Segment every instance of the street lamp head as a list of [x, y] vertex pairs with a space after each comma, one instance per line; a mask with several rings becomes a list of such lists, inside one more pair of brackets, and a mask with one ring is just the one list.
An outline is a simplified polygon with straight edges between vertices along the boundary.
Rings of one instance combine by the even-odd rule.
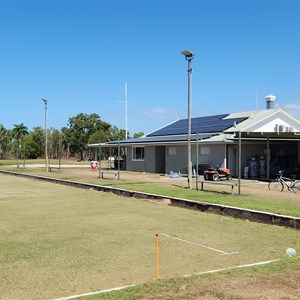
[[46, 104], [48, 101], [47, 99], [42, 98], [41, 100]]
[[193, 59], [194, 58], [194, 54], [190, 51], [189, 50], [185, 50], [181, 52], [185, 57], [187, 59]]

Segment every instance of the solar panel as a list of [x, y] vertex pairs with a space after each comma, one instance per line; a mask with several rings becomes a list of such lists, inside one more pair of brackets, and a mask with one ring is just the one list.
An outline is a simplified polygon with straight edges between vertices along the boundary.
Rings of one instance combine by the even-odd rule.
[[[191, 133], [196, 134], [197, 132], [202, 133], [213, 133], [222, 132], [227, 129], [243, 121], [248, 118], [242, 117], [244, 118], [239, 118], [223, 119], [229, 115], [227, 114], [221, 114], [223, 115], [218, 115], [202, 117], [194, 118], [191, 119]], [[155, 136], [174, 135], [188, 134], [188, 119], [182, 119], [173, 123], [162, 128], [147, 135], [147, 137]]]

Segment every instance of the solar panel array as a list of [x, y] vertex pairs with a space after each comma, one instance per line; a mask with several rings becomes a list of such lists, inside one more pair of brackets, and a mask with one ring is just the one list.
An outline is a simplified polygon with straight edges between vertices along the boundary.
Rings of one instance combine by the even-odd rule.
[[[191, 121], [191, 133], [196, 134], [197, 132], [202, 133], [216, 133], [222, 132], [227, 129], [243, 121], [248, 118], [242, 117], [244, 118], [237, 118], [223, 119], [229, 114], [219, 114], [221, 115], [208, 116], [204, 117], [192, 118]], [[175, 135], [180, 135], [188, 133], [188, 119], [181, 119], [156, 131], [151, 133], [146, 136], [149, 137], [154, 136]]]

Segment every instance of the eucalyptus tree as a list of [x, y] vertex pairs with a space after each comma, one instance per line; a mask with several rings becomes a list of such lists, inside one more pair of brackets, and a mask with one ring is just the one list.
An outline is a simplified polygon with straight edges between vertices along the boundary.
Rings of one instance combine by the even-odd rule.
[[30, 131], [23, 144], [26, 149], [26, 156], [31, 159], [35, 159], [39, 157], [43, 157], [44, 155], [44, 147], [45, 139], [44, 130], [42, 127], [38, 126], [34, 127], [32, 131]]
[[91, 137], [93, 141], [96, 137], [100, 137], [106, 140], [102, 140], [104, 142], [110, 139], [110, 135], [109, 131], [112, 126], [108, 123], [101, 121], [99, 115], [95, 113], [89, 114], [80, 113], [75, 116], [68, 119], [69, 120], [68, 128], [62, 128], [63, 137], [63, 141], [65, 146], [67, 145], [71, 155], [79, 155], [80, 160], [84, 160], [86, 152], [89, 150], [87, 146], [91, 141]]
[[69, 132], [69, 128], [65, 127], [63, 127], [60, 132], [61, 134], [61, 139], [62, 147], [61, 151], [63, 151], [63, 152], [62, 156], [68, 158], [70, 157], [70, 141]]
[[59, 158], [60, 154], [61, 147], [62, 135], [59, 130], [58, 130], [54, 128], [50, 128], [49, 136], [50, 152], [49, 154], [50, 158], [56, 159]]
[[139, 138], [143, 136], [144, 134], [144, 132], [137, 132], [139, 133], [134, 133], [133, 138]]
[[[126, 137], [126, 130], [122, 129], [117, 128], [119, 127], [113, 126], [110, 129], [110, 140], [115, 140], [113, 141], [120, 140], [124, 140]], [[129, 133], [128, 131], [128, 135], [129, 137]]]
[[[89, 138], [88, 144], [95, 144], [110, 141], [111, 139], [111, 132], [107, 130], [98, 130], [91, 134], [91, 136]], [[98, 159], [98, 149], [93, 148], [89, 148], [88, 150], [88, 154], [90, 159]], [[110, 153], [109, 149], [105, 148], [103, 148], [101, 152], [101, 157], [104, 158], [108, 157], [110, 154]]]

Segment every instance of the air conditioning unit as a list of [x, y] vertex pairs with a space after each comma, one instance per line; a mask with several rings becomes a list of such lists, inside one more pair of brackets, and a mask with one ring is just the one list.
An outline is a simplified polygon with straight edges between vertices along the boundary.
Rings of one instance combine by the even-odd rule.
[[294, 132], [294, 128], [290, 126], [288, 126], [284, 124], [275, 124], [275, 132], [279, 133], [280, 132]]

